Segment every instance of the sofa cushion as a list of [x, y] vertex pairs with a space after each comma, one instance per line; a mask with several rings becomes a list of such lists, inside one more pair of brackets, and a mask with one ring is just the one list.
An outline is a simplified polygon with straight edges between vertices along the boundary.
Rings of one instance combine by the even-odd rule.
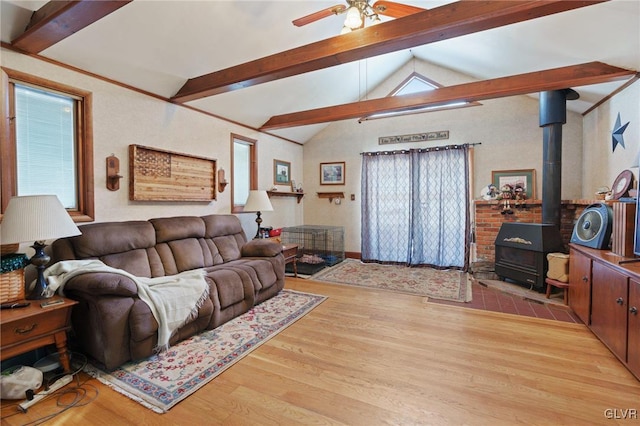
[[99, 258], [102, 262], [111, 267], [124, 270], [136, 276], [143, 277], [152, 277], [151, 268], [148, 259], [147, 250], [143, 249], [137, 249], [126, 252], [102, 256]]
[[157, 243], [161, 243], [166, 242], [191, 238], [201, 238], [205, 237], [205, 223], [201, 218], [189, 216], [190, 217], [181, 217], [159, 218], [149, 220], [155, 229]]
[[110, 254], [127, 252], [133, 250], [150, 248], [156, 244], [155, 231], [151, 223], [147, 221], [128, 221], [117, 223], [113, 222], [89, 224], [80, 226], [81, 235], [69, 238], [74, 250], [75, 255], [77, 259], [96, 258]]
[[212, 239], [218, 250], [223, 262], [227, 262], [241, 258], [241, 248], [238, 244], [238, 242], [232, 234], [227, 236], [215, 237]]

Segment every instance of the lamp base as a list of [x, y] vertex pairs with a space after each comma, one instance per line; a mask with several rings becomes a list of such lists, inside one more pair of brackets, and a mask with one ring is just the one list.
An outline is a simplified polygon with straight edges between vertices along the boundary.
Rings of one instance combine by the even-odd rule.
[[37, 300], [48, 299], [49, 297], [47, 289], [48, 285], [44, 277], [44, 272], [46, 265], [50, 262], [50, 257], [44, 253], [44, 249], [47, 245], [42, 242], [37, 241], [31, 246], [36, 252], [29, 262], [37, 268], [37, 276], [34, 287], [25, 298], [29, 300]]
[[256, 220], [257, 226], [257, 231], [255, 236], [254, 239], [256, 239], [260, 238], [260, 229], [262, 221], [261, 216], [261, 212], [259, 211], [255, 213], [257, 214], [257, 216]]

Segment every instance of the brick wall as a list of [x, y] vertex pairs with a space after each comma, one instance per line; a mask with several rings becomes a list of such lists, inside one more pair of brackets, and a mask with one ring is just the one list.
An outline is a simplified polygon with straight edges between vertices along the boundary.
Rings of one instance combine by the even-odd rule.
[[[502, 214], [502, 203], [498, 201], [474, 200], [475, 224], [476, 262], [495, 262], [495, 256], [494, 241], [503, 222], [542, 223], [542, 206], [540, 200], [529, 200], [525, 208], [515, 208], [512, 201], [511, 206], [512, 214]], [[588, 200], [567, 200], [562, 202], [561, 209], [561, 233], [563, 242], [567, 245], [570, 240], [575, 222], [586, 206], [598, 201]]]

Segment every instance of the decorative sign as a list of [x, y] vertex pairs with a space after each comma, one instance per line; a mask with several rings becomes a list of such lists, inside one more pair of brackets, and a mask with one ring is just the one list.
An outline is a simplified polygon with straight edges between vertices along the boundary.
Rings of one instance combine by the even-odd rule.
[[413, 142], [419, 142], [436, 140], [449, 139], [449, 131], [438, 131], [436, 132], [432, 132], [413, 134], [394, 136], [379, 137], [379, 145]]
[[216, 160], [131, 144], [129, 148], [130, 190], [130, 200], [137, 201], [208, 201], [216, 199], [216, 179]]

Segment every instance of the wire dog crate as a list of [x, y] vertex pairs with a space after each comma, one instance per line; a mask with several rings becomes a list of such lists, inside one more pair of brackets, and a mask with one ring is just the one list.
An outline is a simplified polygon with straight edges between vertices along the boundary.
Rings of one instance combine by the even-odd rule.
[[[299, 273], [311, 275], [317, 272], [327, 266], [332, 266], [340, 262], [345, 259], [344, 246], [344, 228], [335, 226], [311, 225], [300, 225], [302, 226], [289, 227], [283, 228], [281, 238], [283, 243], [292, 243], [298, 245], [298, 250], [297, 269]], [[293, 267], [288, 263], [287, 268]]]

